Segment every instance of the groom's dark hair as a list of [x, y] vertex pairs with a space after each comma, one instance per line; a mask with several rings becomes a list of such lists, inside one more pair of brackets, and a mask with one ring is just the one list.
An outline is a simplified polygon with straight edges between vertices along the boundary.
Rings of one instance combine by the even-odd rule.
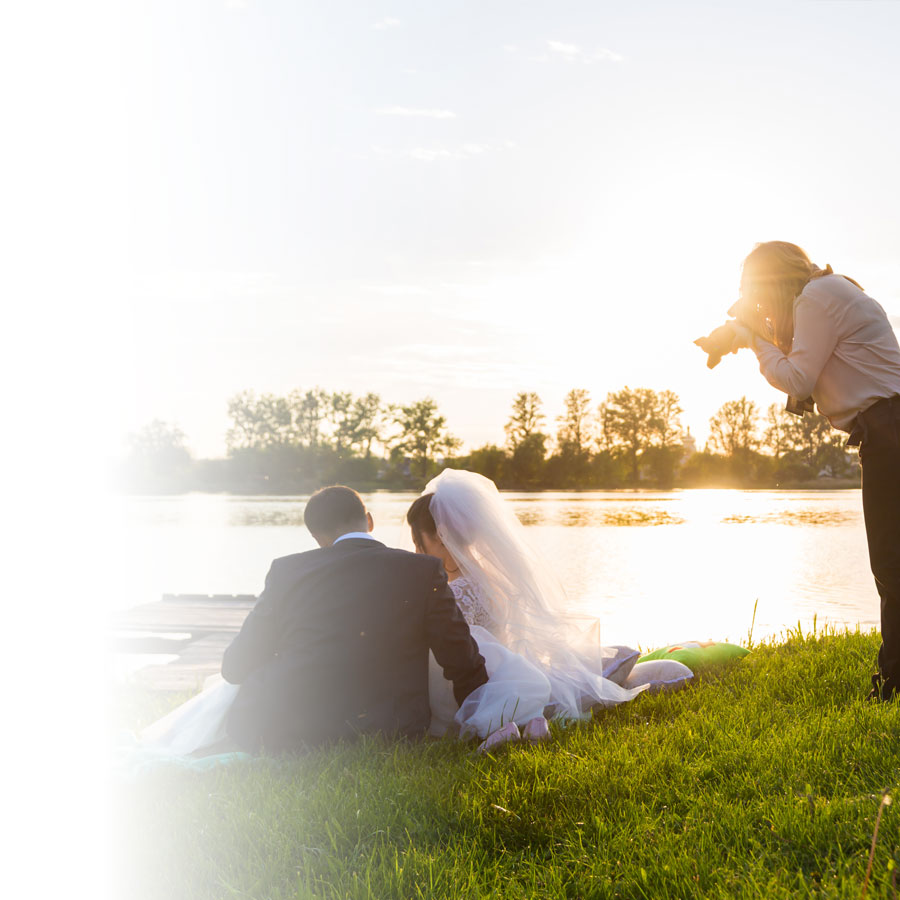
[[321, 488], [312, 494], [304, 509], [304, 523], [314, 537], [330, 537], [356, 530], [365, 531], [367, 527], [366, 507], [358, 493], [349, 487], [338, 485], [333, 485]]

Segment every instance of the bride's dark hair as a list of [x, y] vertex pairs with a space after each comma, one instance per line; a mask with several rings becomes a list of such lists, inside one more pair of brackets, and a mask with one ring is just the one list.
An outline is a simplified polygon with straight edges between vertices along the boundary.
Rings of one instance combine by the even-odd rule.
[[423, 549], [422, 534], [437, 535], [437, 528], [430, 509], [431, 501], [433, 494], [427, 493], [417, 498], [410, 507], [407, 513], [407, 521], [411, 528], [414, 542], [419, 549]]

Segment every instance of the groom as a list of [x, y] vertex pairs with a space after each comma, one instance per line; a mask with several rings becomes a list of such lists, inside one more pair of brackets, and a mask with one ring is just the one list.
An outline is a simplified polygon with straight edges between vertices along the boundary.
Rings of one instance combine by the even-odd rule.
[[303, 519], [320, 548], [274, 560], [269, 571], [264, 590], [223, 658], [222, 677], [241, 686], [227, 719], [227, 733], [242, 748], [276, 753], [368, 731], [417, 736], [429, 727], [428, 650], [432, 650], [460, 704], [476, 688], [487, 681], [484, 661], [456, 604], [439, 559], [389, 548], [372, 538], [373, 521], [358, 494], [348, 487], [332, 486], [318, 490], [307, 503]]

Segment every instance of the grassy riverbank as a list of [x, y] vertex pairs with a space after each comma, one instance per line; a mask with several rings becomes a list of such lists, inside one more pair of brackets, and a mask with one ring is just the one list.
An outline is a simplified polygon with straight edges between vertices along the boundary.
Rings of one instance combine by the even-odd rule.
[[[410, 744], [369, 740], [284, 760], [256, 760], [202, 773], [163, 769], [117, 787], [119, 889], [116, 896], [135, 898], [234, 898], [581, 897], [861, 897], [882, 795], [900, 787], [900, 704], [871, 704], [862, 700], [878, 641], [875, 635], [794, 635], [781, 644], [761, 646], [738, 664], [699, 677], [691, 688], [676, 694], [640, 697], [624, 707], [599, 713], [592, 722], [555, 730], [553, 743], [537, 748], [514, 746], [485, 759], [471, 756], [472, 746], [445, 741]], [[869, 897], [892, 897], [900, 861], [900, 803], [883, 807], [867, 889]], [[136, 705], [120, 708], [121, 724], [132, 727], [159, 711]]]

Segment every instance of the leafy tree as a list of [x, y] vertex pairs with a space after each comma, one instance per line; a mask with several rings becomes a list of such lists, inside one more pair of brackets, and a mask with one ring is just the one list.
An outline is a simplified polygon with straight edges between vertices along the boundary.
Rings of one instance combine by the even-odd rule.
[[589, 391], [582, 389], [573, 389], [566, 396], [564, 413], [557, 418], [559, 425], [557, 436], [557, 452], [547, 463], [546, 473], [553, 486], [567, 488], [577, 488], [585, 486], [589, 480], [590, 446], [594, 438], [595, 426]]
[[294, 431], [300, 444], [304, 446], [313, 448], [318, 447], [323, 438], [322, 427], [327, 418], [330, 403], [329, 396], [321, 387], [316, 387], [305, 392], [297, 390], [290, 393], [290, 404], [292, 411]]
[[124, 468], [125, 481], [134, 488], [155, 493], [179, 491], [184, 488], [191, 471], [192, 461], [190, 453], [186, 447], [184, 434], [178, 426], [156, 419], [129, 436], [128, 441], [129, 452]]
[[625, 450], [630, 461], [631, 481], [634, 485], [639, 481], [640, 458], [644, 451], [652, 445], [669, 446], [669, 441], [674, 441], [676, 433], [680, 438], [680, 425], [679, 418], [681, 411], [677, 395], [669, 391], [660, 394], [648, 388], [631, 389], [626, 385], [622, 390], [608, 394], [606, 402], [601, 406], [602, 440], [607, 447], [622, 446]]
[[352, 412], [353, 398], [351, 392], [335, 392], [331, 394], [328, 409], [328, 418], [333, 426], [333, 439], [335, 448], [339, 455], [348, 447], [353, 438], [353, 431]]
[[738, 400], [726, 402], [710, 420], [710, 443], [713, 448], [732, 458], [743, 455], [747, 455], [752, 451], [756, 450], [760, 443], [757, 435], [758, 419], [757, 405], [744, 396]]
[[589, 391], [582, 389], [572, 389], [565, 397], [565, 411], [557, 420], [560, 426], [556, 436], [560, 447], [565, 446], [569, 448], [569, 452], [575, 455], [587, 454], [594, 434], [594, 427], [590, 395]]
[[844, 441], [843, 435], [832, 428], [827, 418], [821, 415], [808, 413], [799, 418], [784, 411], [786, 440], [790, 449], [789, 455], [808, 468], [813, 476], [824, 468], [828, 468], [834, 473], [841, 473], [849, 468], [848, 457], [843, 445]]
[[685, 461], [680, 473], [681, 484], [692, 487], [721, 487], [732, 486], [734, 482], [733, 468], [727, 458], [721, 455], [706, 450], [694, 453]]
[[232, 425], [226, 433], [226, 445], [229, 452], [238, 449], [254, 446], [257, 439], [256, 404], [255, 394], [251, 391], [242, 391], [228, 400], [228, 413], [232, 420]]
[[471, 452], [462, 462], [464, 467], [483, 475], [499, 485], [504, 483], [509, 459], [506, 452], [503, 448], [492, 444], [488, 444]]
[[350, 434], [349, 443], [352, 448], [359, 448], [367, 460], [371, 455], [372, 443], [382, 437], [382, 429], [384, 425], [385, 409], [378, 394], [370, 392], [355, 400], [349, 415], [350, 425]]
[[129, 435], [128, 440], [129, 447], [133, 455], [147, 457], [157, 457], [161, 455], [172, 455], [180, 459], [189, 454], [185, 445], [185, 436], [183, 432], [177, 425], [169, 424], [162, 420], [155, 419], [136, 432]]
[[510, 479], [515, 486], [528, 489], [537, 488], [542, 482], [547, 451], [546, 446], [547, 436], [540, 432], [533, 432], [517, 444], [512, 453], [509, 463]]
[[226, 444], [229, 451], [250, 448], [259, 449], [291, 443], [292, 431], [292, 418], [290, 406], [286, 399], [268, 393], [257, 397], [253, 391], [244, 391], [231, 398], [228, 403], [228, 411], [233, 423], [226, 435]]
[[764, 434], [763, 445], [770, 450], [776, 460], [781, 459], [792, 447], [792, 424], [791, 419], [796, 418], [787, 412], [785, 408], [777, 403], [773, 403], [768, 408], [766, 418], [766, 426]]
[[505, 426], [508, 445], [513, 452], [521, 444], [533, 435], [538, 432], [545, 417], [541, 411], [542, 401], [538, 394], [533, 392], [519, 392], [513, 402], [511, 415]]
[[540, 430], [545, 418], [542, 412], [542, 400], [536, 392], [519, 392], [513, 402], [511, 415], [505, 426], [507, 445], [512, 452], [507, 462], [508, 477], [511, 484], [523, 488], [535, 488], [540, 484], [547, 452], [546, 447], [548, 436]]
[[834, 447], [834, 432], [828, 420], [824, 416], [816, 414], [806, 414], [801, 417], [794, 416], [789, 432], [793, 445], [793, 449], [798, 452], [805, 464], [816, 468], [824, 464], [829, 455], [828, 451]]
[[646, 447], [641, 456], [641, 468], [648, 482], [659, 488], [668, 489], [674, 485], [677, 470], [682, 454], [682, 448], [673, 446], [657, 446]]
[[656, 445], [662, 448], [676, 448], [680, 450], [683, 444], [684, 434], [680, 418], [683, 412], [678, 395], [668, 389], [657, 393], [657, 427], [656, 431], [658, 441]]
[[620, 487], [627, 483], [631, 475], [630, 462], [620, 448], [603, 449], [593, 455], [590, 462], [590, 478], [591, 486], [606, 488], [615, 488]]
[[445, 416], [439, 415], [436, 402], [430, 396], [406, 406], [401, 406], [395, 411], [394, 420], [400, 429], [399, 439], [393, 450], [407, 453], [411, 458], [413, 471], [421, 477], [426, 477], [437, 455], [451, 452], [459, 446], [461, 442], [447, 432]]

